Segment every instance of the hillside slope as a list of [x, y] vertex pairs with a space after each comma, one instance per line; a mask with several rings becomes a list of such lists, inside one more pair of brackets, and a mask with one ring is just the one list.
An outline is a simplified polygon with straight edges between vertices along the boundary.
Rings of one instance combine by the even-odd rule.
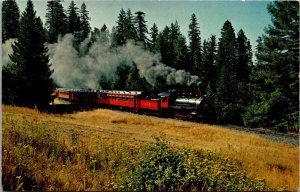
[[[80, 112], [60, 115], [53, 115], [41, 113], [33, 110], [8, 106], [3, 106], [2, 110], [3, 120], [3, 130], [5, 130], [9, 122], [19, 120], [29, 122], [35, 122], [48, 128], [48, 131], [53, 131], [61, 137], [69, 138], [74, 136], [78, 137], [81, 141], [87, 143], [89, 147], [95, 145], [94, 141], [98, 141], [98, 138], [109, 138], [116, 141], [133, 144], [138, 144], [152, 142], [154, 136], [163, 136], [172, 144], [180, 146], [188, 146], [195, 149], [199, 149], [208, 150], [221, 155], [226, 158], [235, 159], [241, 161], [248, 172], [250, 177], [265, 180], [269, 187], [277, 189], [285, 189], [294, 190], [298, 188], [299, 176], [298, 160], [299, 152], [296, 146], [280, 143], [263, 138], [253, 134], [239, 132], [232, 130], [210, 125], [167, 119], [138, 115], [129, 113], [104, 109], [98, 109], [84, 112]], [[71, 145], [71, 144], [65, 141], [66, 145]]]

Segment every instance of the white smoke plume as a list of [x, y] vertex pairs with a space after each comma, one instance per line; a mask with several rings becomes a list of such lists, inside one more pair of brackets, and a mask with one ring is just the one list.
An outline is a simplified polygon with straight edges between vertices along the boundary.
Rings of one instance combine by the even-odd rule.
[[177, 84], [186, 85], [191, 83], [197, 80], [197, 76], [191, 76], [190, 73], [183, 70], [177, 70], [173, 68], [169, 67], [164, 64], [160, 62], [160, 56], [152, 53], [141, 48], [129, 42], [125, 46], [120, 48], [120, 52], [123, 56], [127, 57], [129, 61], [131, 60], [136, 63], [139, 71], [140, 76], [146, 78], [147, 82], [154, 86], [159, 82], [157, 82], [157, 77], [162, 77], [166, 79], [167, 84], [172, 85]]
[[11, 63], [11, 61], [9, 57], [10, 56], [8, 55], [13, 53], [13, 50], [11, 46], [13, 42], [14, 43], [17, 40], [15, 39], [8, 39], [10, 40], [6, 40], [4, 44], [2, 44], [2, 63], [3, 65]]
[[[129, 42], [125, 45], [116, 49], [112, 50], [109, 44], [99, 40], [95, 42], [89, 50], [88, 53], [83, 56], [79, 56], [79, 54], [72, 46], [74, 39], [73, 35], [67, 34], [56, 43], [48, 45], [50, 61], [54, 70], [53, 77], [56, 82], [62, 87], [75, 88], [92, 88], [96, 89], [102, 87], [99, 84], [99, 79], [104, 76], [108, 81], [118, 78], [116, 75], [117, 67], [121, 65], [133, 66], [133, 63], [135, 63], [141, 77], [145, 78], [147, 82], [153, 86], [158, 85], [157, 78], [164, 78], [169, 85], [179, 84], [184, 85], [188, 85], [196, 81], [199, 77], [190, 75], [190, 73], [183, 70], [177, 70], [166, 65], [160, 62], [160, 56], [145, 50], [139, 46], [135, 45], [131, 42]], [[87, 44], [84, 42], [78, 50], [84, 50]]]
[[[173, 85], [177, 84], [188, 85], [196, 81], [199, 77], [190, 75], [190, 73], [183, 70], [177, 70], [166, 65], [160, 62], [160, 55], [152, 53], [131, 42], [129, 42], [125, 45], [116, 49], [111, 49], [109, 43], [99, 39], [92, 45], [87, 53], [82, 56], [73, 46], [74, 38], [72, 34], [66, 34], [63, 38], [59, 38], [58, 42], [54, 44], [48, 44], [50, 62], [54, 71], [52, 77], [59, 86], [70, 88], [91, 88], [95, 89], [102, 88], [98, 81], [103, 77], [109, 81], [117, 80], [117, 68], [121, 65], [126, 65], [130, 67], [135, 63], [141, 77], [146, 79], [147, 82], [153, 86], [159, 85], [158, 79], [164, 79], [168, 85]], [[9, 56], [13, 51], [11, 46], [17, 39], [8, 39], [2, 46], [2, 64], [7, 64], [11, 63]], [[80, 45], [79, 50], [86, 50], [89, 40], [88, 38]]]

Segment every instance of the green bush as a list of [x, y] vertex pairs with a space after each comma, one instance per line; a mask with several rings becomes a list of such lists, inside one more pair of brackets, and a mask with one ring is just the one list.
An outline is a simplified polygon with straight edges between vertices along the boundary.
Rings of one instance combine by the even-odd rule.
[[244, 114], [242, 115], [244, 124], [249, 127], [255, 128], [256, 127], [264, 126], [266, 125], [267, 117], [267, 112], [269, 107], [270, 106], [265, 103], [261, 103], [259, 104], [255, 104], [249, 105], [246, 109]]
[[289, 114], [287, 119], [289, 127], [288, 126], [288, 131], [295, 132], [297, 132], [295, 133], [299, 132], [299, 111], [294, 111], [296, 112], [293, 112]]
[[266, 99], [258, 103], [254, 103], [250, 105], [246, 108], [245, 113], [242, 115], [244, 124], [249, 127], [264, 127], [273, 129], [277, 131], [284, 132], [291, 131], [298, 132], [299, 128], [298, 121], [299, 116], [299, 112], [287, 111], [287, 104], [286, 100], [278, 90], [277, 90], [271, 94], [268, 99]]
[[199, 150], [195, 151], [187, 148], [179, 149], [170, 146], [164, 139], [156, 138], [156, 143], [148, 145], [139, 152], [137, 164], [128, 167], [130, 177], [124, 178], [121, 185], [119, 185], [121, 190], [138, 191], [191, 191], [195, 190], [200, 191], [235, 191], [264, 190], [265, 186], [264, 182], [253, 180], [249, 178], [239, 162], [233, 162], [230, 160], [222, 158], [212, 153]]
[[223, 105], [225, 106], [221, 105], [219, 106], [218, 117], [218, 122], [222, 123], [227, 124], [244, 125], [243, 124], [242, 116], [241, 115], [244, 110], [244, 107], [238, 104], [229, 103], [231, 104]]

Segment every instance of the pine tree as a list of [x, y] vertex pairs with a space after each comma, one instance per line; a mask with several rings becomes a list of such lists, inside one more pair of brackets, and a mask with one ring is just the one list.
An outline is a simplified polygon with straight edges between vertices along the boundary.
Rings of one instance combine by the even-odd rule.
[[179, 35], [178, 42], [178, 46], [179, 52], [178, 59], [176, 65], [177, 69], [179, 70], [184, 69], [182, 70], [190, 71], [189, 66], [187, 64], [189, 63], [188, 48], [186, 41], [186, 39], [182, 34], [180, 37]]
[[10, 57], [11, 61], [15, 64], [16, 68], [15, 72], [17, 80], [17, 86], [15, 87], [16, 93], [16, 104], [23, 106], [32, 107], [36, 106], [41, 109], [48, 105], [48, 103], [50, 100], [50, 95], [53, 90], [53, 83], [51, 77], [52, 71], [50, 69], [49, 59], [47, 53], [47, 49], [44, 44], [46, 40], [45, 32], [41, 19], [37, 17], [31, 0], [28, 0], [26, 9], [22, 14], [20, 21], [20, 32], [18, 36], [18, 41], [12, 45], [13, 53]]
[[6, 104], [13, 105], [15, 104], [17, 99], [16, 94], [16, 87], [18, 86], [16, 78], [17, 78], [16, 71], [16, 65], [11, 63], [12, 64], [4, 64], [2, 67], [2, 103]]
[[71, 1], [71, 2], [68, 8], [67, 13], [67, 33], [70, 33], [75, 34], [75, 32], [79, 32], [81, 29], [80, 23], [81, 25], [80, 18], [78, 12], [78, 8], [77, 8], [75, 3], [73, 2], [75, 1]]
[[104, 24], [101, 29], [100, 32], [101, 30], [100, 35], [100, 42], [105, 43], [109, 43], [109, 31], [106, 25]]
[[178, 69], [185, 69], [187, 68], [186, 64], [188, 59], [188, 48], [186, 44], [186, 40], [184, 36], [181, 34], [179, 24], [178, 26], [177, 20], [175, 23], [171, 23], [171, 26], [166, 26], [163, 31], [159, 33], [156, 39], [155, 43], [155, 47], [152, 48], [160, 51], [162, 59], [161, 59], [163, 63], [171, 67]]
[[110, 43], [111, 47], [117, 47], [118, 45], [118, 37], [117, 30], [115, 26], [113, 26], [112, 29], [110, 36]]
[[99, 40], [100, 38], [101, 33], [99, 29], [95, 27], [93, 31], [91, 33], [91, 42], [92, 44]]
[[166, 26], [163, 31], [159, 34], [159, 45], [161, 56], [161, 61], [165, 64], [169, 66], [173, 66], [173, 62], [175, 58], [174, 59], [174, 55], [172, 51], [171, 35], [171, 32], [170, 27]]
[[147, 46], [147, 44], [148, 40], [146, 35], [148, 32], [148, 31], [145, 19], [145, 13], [141, 11], [139, 11], [135, 13], [136, 15], [135, 21], [136, 23], [136, 27], [138, 35], [138, 41], [139, 41], [143, 42], [145, 49]]
[[88, 37], [89, 34], [91, 30], [90, 23], [89, 24], [90, 17], [88, 16], [89, 12], [87, 11], [85, 3], [83, 3], [80, 10], [80, 23], [82, 36], [82, 40], [83, 40]]
[[88, 43], [87, 44], [86, 48], [83, 53], [83, 55], [87, 54], [88, 52], [95, 42], [97, 42], [100, 38], [100, 30], [98, 28], [94, 28], [93, 32], [92, 30], [91, 32], [91, 36]]
[[271, 15], [272, 23], [266, 30], [266, 35], [259, 39], [259, 43], [257, 49], [257, 62], [253, 75], [254, 100], [253, 104], [248, 107], [244, 119], [246, 124], [253, 127], [262, 126], [271, 127], [280, 131], [299, 131], [299, 126], [298, 122], [299, 114], [299, 90], [298, 92], [299, 84], [298, 78], [299, 70], [299, 3], [295, 1], [276, 1], [268, 4], [268, 10]]
[[231, 23], [227, 20], [224, 24], [221, 30], [221, 37], [218, 44], [217, 63], [217, 68], [218, 76], [216, 86], [217, 84], [216, 91], [216, 100], [218, 120], [219, 122], [226, 123], [241, 124], [240, 107], [237, 103], [238, 98], [237, 89], [237, 85], [238, 81], [237, 76], [237, 57], [236, 40], [234, 30]]
[[2, 43], [11, 38], [16, 38], [18, 34], [19, 30], [19, 19], [20, 15], [18, 6], [15, 0], [4, 0], [2, 6]]
[[216, 73], [217, 75], [216, 67], [217, 47], [216, 36], [214, 35], [212, 35], [208, 41], [207, 44], [208, 44], [207, 51], [207, 56], [205, 60], [205, 63], [207, 63], [208, 73], [208, 82], [211, 88], [211, 90], [215, 92], [216, 90]]
[[171, 57], [175, 58], [171, 62], [170, 66], [171, 66], [177, 69], [186, 69], [187, 67], [185, 64], [187, 60], [188, 56], [188, 52], [185, 38], [182, 34], [180, 30], [180, 26], [179, 26], [177, 21], [174, 22], [176, 23], [171, 23], [170, 32], [170, 45]]
[[211, 90], [211, 92], [215, 93], [216, 89], [216, 55], [217, 47], [215, 34], [210, 37], [210, 39], [206, 40], [203, 41], [203, 62], [201, 72], [202, 70], [202, 75], [200, 76], [199, 77], [202, 83], [203, 87], [207, 88], [209, 86]]
[[192, 14], [191, 21], [190, 25], [189, 26], [188, 36], [190, 41], [189, 46], [189, 51], [190, 63], [192, 70], [193, 73], [199, 75], [199, 70], [201, 63], [201, 56], [202, 52], [201, 47], [201, 41], [200, 34], [199, 25], [196, 18], [195, 14]]
[[45, 24], [48, 32], [47, 36], [47, 40], [49, 43], [53, 43], [56, 42], [59, 35], [64, 35], [66, 32], [66, 15], [64, 12], [64, 10], [60, 0], [51, 0], [47, 2], [47, 7], [46, 20]]
[[178, 24], [176, 20], [175, 24], [173, 23], [172, 22], [170, 28], [169, 41], [169, 49], [170, 47], [169, 57], [171, 58], [169, 63], [167, 64], [170, 66], [177, 69], [178, 68], [177, 63], [178, 65], [178, 59], [180, 55], [180, 51], [178, 43], [178, 39], [180, 34], [180, 29]]
[[150, 37], [151, 37], [149, 45], [150, 46], [150, 50], [153, 52], [157, 52], [158, 51], [157, 47], [158, 33], [158, 29], [155, 23], [154, 23], [150, 30]]
[[127, 38], [126, 31], [127, 31], [126, 24], [126, 14], [123, 8], [120, 11], [118, 18], [116, 29], [117, 30], [113, 31], [115, 33], [111, 33], [114, 35], [114, 40], [117, 46], [118, 45], [124, 45], [126, 42]]
[[249, 103], [251, 98], [250, 95], [250, 79], [252, 64], [252, 52], [250, 42], [245, 35], [243, 30], [242, 29], [238, 32], [237, 37], [237, 78], [238, 82], [237, 87], [238, 85], [238, 90], [239, 100], [240, 104], [245, 106]]
[[125, 32], [126, 38], [128, 41], [129, 39], [137, 41], [138, 40], [138, 36], [135, 26], [134, 22], [134, 18], [132, 14], [130, 9], [128, 9], [126, 13], [125, 26], [125, 30], [126, 28]]
[[199, 75], [199, 78], [201, 82], [203, 87], [207, 87], [209, 79], [208, 81], [208, 69], [209, 63], [207, 62], [208, 58], [208, 42], [205, 40], [203, 41], [202, 52], [203, 50], [202, 54], [203, 64], [199, 67], [199, 71], [201, 71], [201, 75]]
[[136, 65], [133, 61], [133, 64], [130, 69], [128, 74], [127, 77], [125, 84], [125, 90], [149, 90], [151, 89], [151, 85], [144, 79], [146, 78], [141, 78], [139, 74], [139, 70], [138, 70]]

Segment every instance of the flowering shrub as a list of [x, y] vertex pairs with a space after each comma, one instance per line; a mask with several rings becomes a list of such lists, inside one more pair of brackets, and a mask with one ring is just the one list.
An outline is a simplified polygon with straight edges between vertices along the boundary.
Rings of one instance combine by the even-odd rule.
[[163, 138], [156, 138], [156, 143], [147, 145], [143, 148], [138, 156], [139, 160], [137, 161], [135, 166], [130, 166], [131, 173], [129, 177], [124, 178], [123, 182], [122, 189], [144, 191], [142, 190], [153, 191], [176, 191], [180, 190], [185, 191], [190, 191], [194, 190], [201, 191], [242, 191], [265, 190], [265, 184], [260, 181], [256, 181], [248, 178], [246, 172], [242, 170], [242, 167], [239, 162], [230, 161], [230, 160], [222, 158], [212, 153], [199, 150], [192, 150], [187, 148], [177, 149], [176, 147], [172, 147]]

